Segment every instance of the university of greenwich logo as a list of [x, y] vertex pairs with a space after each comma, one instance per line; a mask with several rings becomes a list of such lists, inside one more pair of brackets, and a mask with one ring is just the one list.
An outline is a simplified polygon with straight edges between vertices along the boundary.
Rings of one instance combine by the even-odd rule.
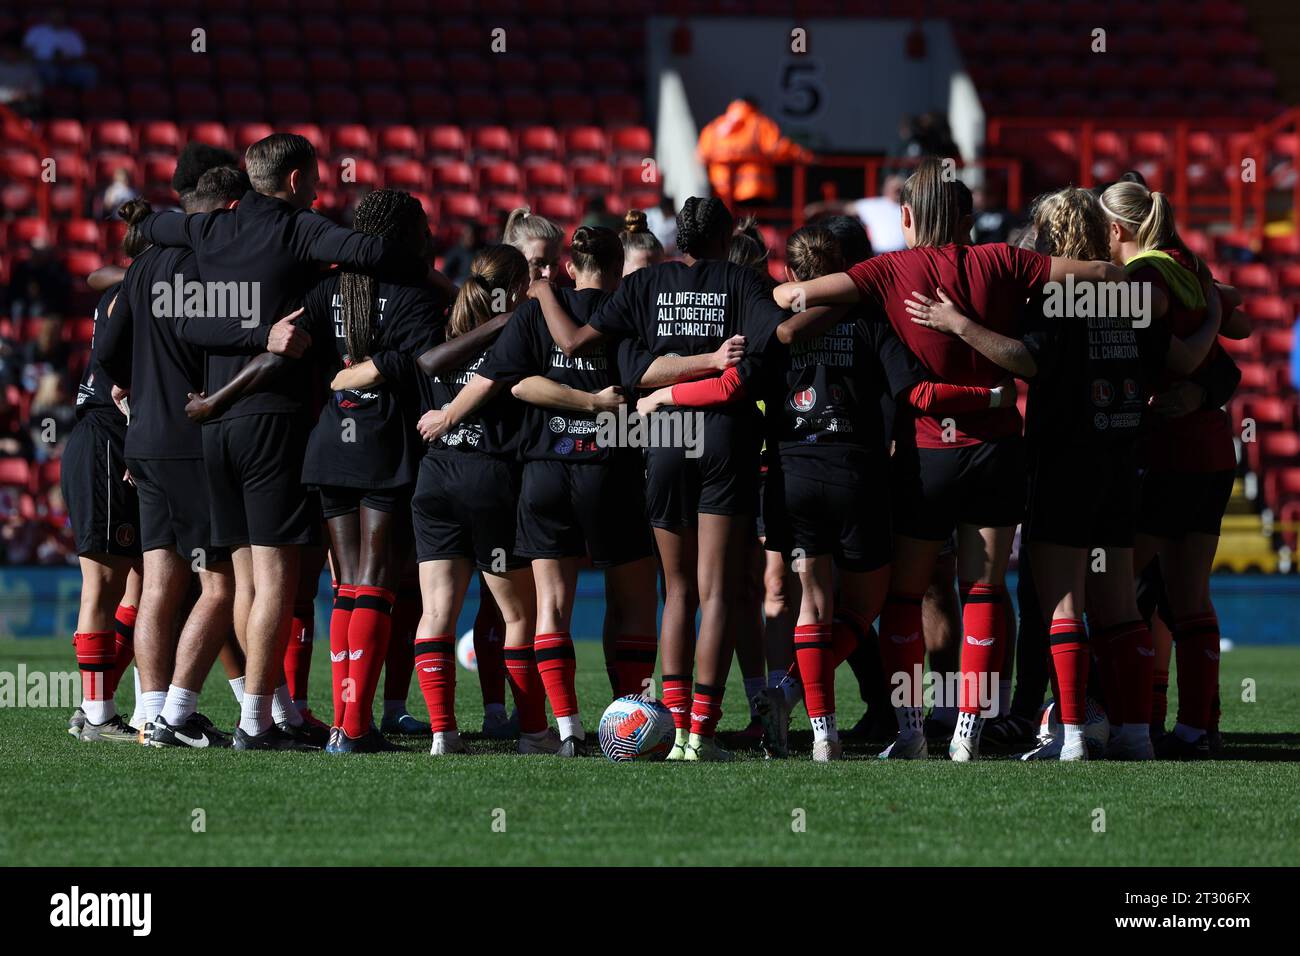
[[152, 894], [147, 892], [98, 893], [81, 891], [78, 885], [73, 885], [67, 893], [56, 893], [51, 898], [50, 925], [57, 928], [88, 928], [129, 927], [135, 937], [151, 935]]
[[151, 287], [153, 315], [157, 318], [175, 319], [185, 317], [237, 318], [243, 328], [252, 328], [260, 325], [260, 281], [201, 282], [196, 280], [186, 281], [182, 275], [174, 274], [172, 282], [158, 281]]

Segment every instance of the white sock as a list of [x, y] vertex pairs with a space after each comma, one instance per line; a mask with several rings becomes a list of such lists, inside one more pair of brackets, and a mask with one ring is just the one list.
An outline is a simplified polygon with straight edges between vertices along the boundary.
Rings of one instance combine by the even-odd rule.
[[287, 684], [283, 684], [276, 688], [272, 696], [271, 712], [273, 721], [277, 724], [287, 722], [292, 726], [298, 726], [302, 724], [303, 720], [290, 695]]
[[585, 732], [580, 717], [577, 715], [562, 717], [556, 717], [560, 739], [563, 740], [573, 736], [581, 740], [585, 739]]
[[406, 702], [405, 700], [386, 700], [384, 702], [384, 708], [383, 713], [385, 718], [402, 716], [408, 713]]
[[241, 676], [228, 681], [232, 691], [238, 703], [242, 704], [244, 694], [245, 676]]
[[167, 691], [146, 691], [141, 694], [142, 702], [142, 718], [144, 723], [152, 722], [159, 716], [166, 701]]
[[923, 733], [923, 725], [924, 721], [922, 707], [895, 707], [894, 710], [899, 729], [899, 738], [908, 739]]
[[1194, 743], [1207, 732], [1202, 729], [1197, 729], [1181, 723], [1176, 723], [1173, 732], [1182, 741], [1188, 743]]
[[997, 717], [1005, 717], [1009, 715], [1012, 696], [1012, 679], [999, 679], [998, 691], [999, 694], [997, 712]]
[[171, 684], [167, 693], [161, 715], [172, 728], [180, 727], [196, 710], [199, 693]]
[[263, 695], [245, 694], [241, 702], [241, 718], [238, 726], [247, 734], [255, 736], [265, 732], [272, 726], [271, 707], [271, 695]]
[[1084, 742], [1084, 725], [1072, 724], [1067, 723], [1063, 725], [1064, 733], [1064, 746], [1069, 747], [1076, 745], [1082, 745]]
[[764, 689], [765, 681], [763, 677], [747, 677], [743, 678], [743, 684], [746, 700], [749, 701], [749, 707], [751, 718], [755, 717], [757, 712], [753, 703], [754, 696]]
[[828, 740], [834, 742], [839, 741], [835, 713], [820, 717], [811, 718], [812, 727], [814, 732], [814, 741]]
[[94, 700], [83, 698], [80, 705], [87, 721], [92, 724], [99, 725], [103, 724], [112, 718], [116, 713], [116, 708], [113, 700]]
[[961, 712], [958, 716], [955, 732], [957, 736], [974, 739], [978, 739], [982, 730], [983, 719], [976, 713]]
[[131, 726], [138, 728], [142, 728], [144, 719], [143, 714], [143, 704], [139, 672], [137, 667], [132, 667], [135, 694], [132, 718], [130, 722]]

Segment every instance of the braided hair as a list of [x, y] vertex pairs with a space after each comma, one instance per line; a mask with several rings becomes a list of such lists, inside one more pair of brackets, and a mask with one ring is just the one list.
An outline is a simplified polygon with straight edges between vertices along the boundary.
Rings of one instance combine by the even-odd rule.
[[726, 242], [734, 228], [732, 215], [722, 201], [714, 197], [705, 198], [688, 197], [677, 215], [677, 245], [680, 251], [695, 258], [700, 258], [700, 254], [719, 241]]
[[[357, 232], [405, 243], [418, 250], [427, 229], [427, 220], [421, 203], [407, 192], [388, 189], [377, 189], [364, 196], [355, 209], [353, 227]], [[345, 340], [349, 361], [354, 364], [369, 356], [373, 344], [375, 330], [373, 320], [376, 304], [375, 280], [372, 276], [350, 271], [340, 271], [338, 292], [340, 298]]]

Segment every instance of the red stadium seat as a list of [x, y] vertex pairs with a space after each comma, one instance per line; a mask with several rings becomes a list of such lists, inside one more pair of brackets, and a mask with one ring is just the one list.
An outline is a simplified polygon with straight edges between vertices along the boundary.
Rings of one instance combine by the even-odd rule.
[[61, 469], [61, 460], [57, 458], [40, 463], [38, 474], [34, 477], [40, 493], [44, 494], [51, 488], [59, 484]]
[[477, 167], [478, 185], [479, 191], [519, 191], [523, 184], [523, 178], [518, 168], [514, 163], [497, 161], [482, 164]]
[[362, 115], [370, 121], [376, 123], [405, 123], [409, 115], [406, 100], [395, 87], [368, 85], [362, 89], [361, 101]]
[[379, 130], [378, 146], [381, 156], [420, 156], [423, 151], [423, 146], [420, 136], [411, 125], [386, 125]]
[[1300, 435], [1287, 431], [1263, 431], [1258, 434], [1256, 442], [1246, 443], [1247, 447], [1254, 446], [1257, 460], [1254, 464], [1254, 470], [1266, 469], [1274, 467], [1300, 466]]
[[570, 158], [585, 156], [596, 157], [603, 159], [609, 154], [609, 143], [603, 130], [594, 126], [576, 126], [567, 130], [565, 134], [566, 147]]
[[641, 126], [625, 126], [613, 130], [610, 136], [610, 144], [616, 157], [634, 157], [641, 158], [653, 156], [653, 142], [649, 130]]
[[1263, 246], [1266, 255], [1273, 259], [1282, 258], [1294, 260], [1300, 259], [1300, 233], [1292, 233], [1287, 235], [1273, 236], [1265, 236]]
[[1279, 266], [1278, 273], [1278, 284], [1281, 291], [1290, 295], [1300, 294], [1300, 263], [1291, 263]]
[[1273, 276], [1268, 266], [1260, 263], [1248, 263], [1234, 267], [1232, 271], [1232, 285], [1242, 290], [1255, 290], [1267, 292], [1272, 292], [1274, 288]]
[[342, 27], [332, 19], [317, 17], [307, 17], [301, 23], [301, 34], [304, 45], [310, 48], [335, 48], [343, 45], [347, 36]]
[[581, 215], [581, 211], [575, 197], [565, 193], [546, 193], [537, 197], [536, 213], [547, 218], [560, 222], [568, 222], [578, 219]]
[[596, 120], [596, 110], [592, 97], [587, 93], [554, 92], [550, 97], [552, 119], [557, 125], [566, 126], [589, 124]]
[[53, 236], [51, 226], [46, 220], [36, 217], [25, 217], [10, 222], [8, 232], [8, 243], [14, 247], [24, 247], [29, 246], [39, 239], [49, 243], [53, 242]]
[[222, 148], [230, 148], [230, 137], [223, 123], [212, 122], [200, 122], [190, 126], [187, 139]]
[[351, 62], [340, 57], [337, 52], [331, 51], [321, 52], [317, 51], [308, 60], [307, 67], [310, 78], [314, 85], [343, 83], [347, 84], [353, 82], [353, 72]]
[[563, 144], [556, 130], [549, 126], [527, 126], [518, 131], [518, 152], [521, 160], [551, 160], [560, 158], [563, 154]]
[[426, 140], [429, 156], [434, 157], [440, 157], [447, 156], [462, 159], [468, 154], [467, 140], [461, 127], [450, 125], [438, 125], [429, 129]]
[[495, 192], [487, 194], [486, 207], [487, 211], [492, 214], [508, 213], [514, 209], [529, 204], [527, 198], [522, 193], [508, 192]]
[[1276, 509], [1286, 503], [1294, 502], [1300, 498], [1300, 467], [1276, 467], [1268, 471], [1264, 477], [1265, 500]]
[[97, 221], [90, 219], [73, 219], [62, 224], [60, 231], [60, 243], [66, 247], [80, 248], [100, 251], [103, 247], [103, 238]]
[[106, 154], [95, 156], [93, 164], [95, 182], [101, 184], [108, 184], [117, 170], [126, 170], [129, 176], [133, 181], [137, 177], [135, 160], [132, 156], [124, 154]]
[[446, 221], [476, 221], [482, 217], [482, 206], [477, 195], [473, 193], [446, 193], [441, 198], [439, 218]]
[[609, 192], [614, 186], [614, 175], [609, 166], [602, 162], [587, 162], [574, 165], [571, 170], [572, 176], [573, 190], [580, 192]]
[[345, 31], [348, 44], [363, 49], [387, 50], [392, 44], [393, 38], [383, 20], [369, 15], [350, 17], [345, 23]]
[[26, 488], [29, 484], [31, 467], [25, 458], [0, 458], [0, 485], [11, 487], [19, 487]]
[[81, 123], [75, 119], [54, 119], [45, 124], [43, 135], [46, 142], [51, 148], [58, 148], [62, 147], [80, 150], [86, 147], [86, 135]]
[[1290, 329], [1275, 329], [1257, 332], [1255, 336], [1259, 342], [1260, 354], [1266, 362], [1278, 358], [1285, 360], [1289, 359], [1293, 351], [1295, 336], [1295, 332]]
[[85, 250], [69, 250], [64, 255], [64, 265], [76, 282], [82, 280], [91, 273], [100, 268], [104, 263], [103, 257], [97, 252]]
[[290, 123], [283, 127], [284, 131], [302, 136], [309, 140], [318, 152], [327, 151], [327, 138], [319, 125], [310, 123]]
[[370, 157], [374, 151], [374, 142], [367, 127], [359, 124], [346, 124], [330, 128], [329, 135], [331, 152], [336, 155], [344, 155], [354, 157]]
[[1282, 297], [1273, 295], [1255, 295], [1245, 297], [1243, 309], [1252, 318], [1260, 322], [1279, 324], [1290, 324], [1296, 317], [1295, 311]]
[[234, 142], [236, 151], [242, 153], [252, 144], [273, 134], [276, 130], [270, 124], [258, 122], [240, 124], [235, 127]]
[[35, 182], [40, 178], [42, 169], [41, 162], [33, 153], [0, 153], [0, 173], [6, 178]]
[[383, 169], [384, 183], [386, 187], [411, 191], [419, 191], [426, 187], [428, 180], [425, 168], [419, 161], [409, 158], [402, 158], [398, 157], [385, 161]]
[[549, 104], [546, 98], [536, 93], [524, 91], [525, 92], [507, 92], [503, 98], [503, 103], [505, 118], [508, 123], [515, 125], [544, 119], [549, 114]]
[[167, 120], [152, 120], [141, 124], [137, 131], [139, 147], [144, 152], [162, 152], [174, 155], [180, 151], [182, 144], [180, 131], [174, 122]]
[[134, 139], [130, 125], [125, 120], [101, 120], [91, 125], [91, 145], [98, 150], [119, 149], [125, 151], [132, 151], [135, 147]]
[[475, 184], [473, 171], [467, 163], [458, 160], [435, 163], [432, 170], [432, 185], [435, 190], [470, 190], [474, 188]]
[[568, 175], [564, 166], [557, 162], [540, 162], [525, 166], [524, 171], [526, 185], [528, 190], [533, 193], [552, 191], [565, 191], [568, 187]]
[[470, 134], [470, 143], [472, 151], [477, 158], [494, 157], [512, 158], [515, 152], [513, 136], [507, 127], [495, 125], [475, 127]]
[[468, 90], [455, 94], [453, 98], [455, 113], [459, 120], [467, 125], [494, 124], [499, 120], [502, 112], [502, 104], [498, 94], [485, 90]]

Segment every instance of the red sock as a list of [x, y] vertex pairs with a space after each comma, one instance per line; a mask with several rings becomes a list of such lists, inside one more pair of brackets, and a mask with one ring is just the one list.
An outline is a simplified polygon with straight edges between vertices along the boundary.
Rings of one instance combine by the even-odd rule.
[[1200, 730], [1209, 730], [1213, 717], [1214, 701], [1218, 691], [1220, 637], [1217, 616], [1213, 612], [1178, 621], [1174, 631], [1174, 640], [1177, 666], [1178, 708], [1177, 723]]
[[998, 691], [1002, 653], [1001, 645], [1005, 638], [1003, 586], [976, 583], [962, 586], [964, 639], [961, 649], [961, 676], [958, 707], [961, 713], [980, 714], [995, 697]]
[[1163, 728], [1167, 717], [1169, 671], [1165, 670], [1154, 670], [1151, 691], [1151, 724]]
[[519, 715], [520, 733], [537, 733], [547, 729], [548, 723], [545, 710], [546, 696], [533, 646], [504, 648], [503, 652], [507, 681], [510, 686]]
[[414, 646], [414, 662], [421, 691], [426, 703], [433, 732], [455, 731], [457, 727], [454, 710], [456, 677], [455, 636], [446, 634], [417, 639]]
[[392, 617], [392, 631], [385, 661], [384, 678], [384, 700], [406, 700], [409, 693], [414, 664], [413, 645], [422, 610], [421, 598], [418, 589], [404, 588], [399, 590]]
[[677, 675], [663, 674], [662, 679], [662, 702], [672, 713], [675, 728], [679, 730], [687, 729], [690, 725], [691, 713], [691, 674]]
[[504, 635], [503, 626], [497, 615], [492, 612], [494, 605], [481, 606], [475, 619], [473, 633], [473, 641], [483, 704], [504, 704], [505, 696], [506, 666], [504, 652]]
[[308, 680], [310, 671], [314, 634], [314, 605], [310, 603], [295, 603], [290, 628], [290, 638], [286, 648], [283, 663], [286, 680], [291, 698], [296, 702], [306, 702], [308, 693]]
[[82, 697], [94, 701], [112, 700], [112, 695], [108, 690], [108, 684], [116, 657], [116, 635], [114, 631], [75, 633], [73, 643], [82, 681]]
[[123, 604], [118, 606], [115, 617], [115, 657], [112, 671], [108, 674], [107, 691], [110, 697], [114, 696], [122, 675], [133, 658], [133, 632], [138, 610], [134, 607]]
[[1108, 715], [1114, 724], [1150, 724], [1152, 717], [1152, 703], [1154, 676], [1154, 640], [1146, 623], [1140, 619], [1111, 626], [1101, 633], [1095, 645], [1103, 662], [1103, 676], [1109, 675], [1105, 687]]
[[1058, 617], [1050, 623], [1050, 649], [1059, 687], [1058, 708], [1058, 718], [1063, 724], [1081, 725], [1085, 723], [1085, 705], [1089, 663], [1088, 637], [1082, 621]]
[[804, 691], [806, 707], [809, 717], [825, 717], [835, 711], [834, 687], [835, 653], [832, 640], [832, 624], [810, 624], [795, 626], [793, 642], [794, 653]]
[[534, 650], [538, 670], [553, 713], [557, 718], [571, 716], [579, 712], [575, 684], [576, 662], [571, 634], [567, 631], [535, 635]]
[[882, 611], [879, 639], [882, 665], [890, 690], [891, 700], [903, 702], [902, 706], [921, 707], [923, 699], [923, 672], [925, 653], [922, 626], [921, 600], [919, 596], [891, 592]]
[[391, 632], [393, 592], [382, 587], [357, 585], [354, 589], [356, 598], [348, 629], [348, 677], [355, 695], [355, 702], [349, 702], [345, 711], [343, 729], [348, 736], [355, 739], [368, 733], [373, 717], [373, 701]]
[[705, 737], [714, 737], [722, 712], [723, 693], [722, 688], [696, 682], [694, 689], [694, 697], [690, 707], [690, 733]]
[[355, 602], [355, 588], [350, 584], [338, 584], [335, 589], [335, 598], [330, 620], [330, 648], [334, 714], [332, 726], [343, 727], [348, 702], [355, 700], [355, 689], [351, 689], [345, 696], [346, 681], [348, 674], [348, 633]]
[[643, 694], [647, 689], [649, 680], [653, 673], [657, 651], [657, 642], [654, 636], [620, 635], [615, 638], [612, 688], [615, 697]]

